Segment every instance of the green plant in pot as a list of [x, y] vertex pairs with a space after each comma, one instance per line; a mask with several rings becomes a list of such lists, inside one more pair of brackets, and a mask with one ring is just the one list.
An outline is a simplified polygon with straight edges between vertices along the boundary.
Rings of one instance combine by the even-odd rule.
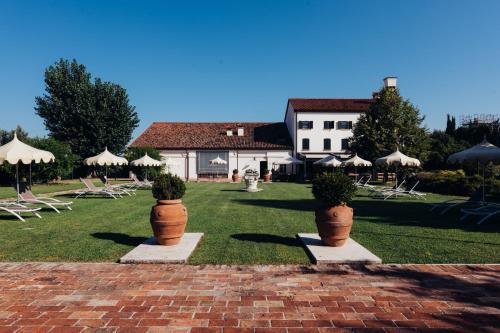
[[269, 169], [265, 169], [263, 173], [263, 178], [264, 182], [270, 182], [271, 178], [272, 175], [270, 170]]
[[240, 182], [241, 180], [241, 178], [239, 174], [239, 170], [237, 169], [233, 169], [233, 171], [232, 178], [233, 182]]
[[354, 183], [348, 176], [337, 173], [320, 174], [313, 182], [312, 192], [315, 198], [322, 203], [322, 206], [315, 211], [315, 219], [319, 235], [324, 243], [329, 246], [343, 246], [349, 237], [353, 221], [353, 209], [348, 205], [355, 194], [357, 189]]
[[179, 243], [184, 233], [188, 218], [187, 209], [182, 203], [181, 199], [185, 193], [186, 188], [184, 182], [177, 176], [169, 174], [161, 174], [155, 178], [152, 188], [152, 192], [155, 199], [157, 199], [157, 204], [153, 206], [151, 211], [150, 220], [154, 235], [160, 245], [175, 245]]

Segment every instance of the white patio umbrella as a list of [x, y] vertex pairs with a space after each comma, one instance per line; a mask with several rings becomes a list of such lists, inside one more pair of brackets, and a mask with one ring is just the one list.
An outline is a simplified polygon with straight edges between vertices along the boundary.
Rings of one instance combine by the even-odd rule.
[[326, 157], [315, 162], [312, 163], [315, 165], [320, 165], [326, 167], [338, 167], [342, 166], [342, 162], [332, 155], [330, 155]]
[[[209, 159], [209, 164], [214, 165], [224, 165], [228, 162], [219, 157], [221, 156], [217, 156], [217, 158], [210, 160]], [[216, 171], [216, 176], [218, 179], [218, 168]]]
[[285, 156], [287, 157], [280, 158], [274, 161], [273, 162], [274, 165], [289, 164], [303, 164], [304, 162], [294, 157], [290, 156]]
[[170, 172], [170, 168], [171, 166], [175, 166], [179, 164], [177, 161], [172, 158], [168, 157], [162, 159], [162, 163], [166, 166], [167, 166], [169, 172]]
[[0, 146], [0, 165], [5, 162], [16, 165], [16, 179], [17, 201], [19, 201], [19, 163], [27, 164], [31, 164], [31, 162], [39, 163], [43, 161], [44, 163], [48, 163], [54, 161], [55, 159], [54, 155], [47, 151], [37, 149], [26, 144], [17, 139], [17, 133], [14, 133], [14, 139], [2, 146]]
[[468, 149], [453, 154], [448, 157], [447, 162], [452, 164], [468, 162], [483, 163], [483, 203], [485, 200], [485, 176], [484, 171], [487, 163], [491, 162], [495, 164], [500, 164], [500, 148], [488, 142], [485, 137], [481, 143], [474, 146]]
[[402, 153], [397, 149], [394, 153], [378, 159], [374, 162], [378, 166], [389, 166], [394, 165], [396, 168], [396, 188], [398, 183], [397, 175], [397, 171], [399, 166], [408, 166], [417, 167], [421, 164], [419, 160], [415, 158], [410, 157]]
[[[146, 167], [153, 166], [161, 166], [162, 164], [162, 162], [158, 160], [152, 158], [148, 156], [147, 152], [144, 156], [131, 162], [131, 165], [138, 166], [142, 166]], [[147, 169], [145, 169], [145, 177], [147, 181]]]
[[125, 158], [117, 156], [108, 151], [106, 147], [104, 152], [101, 153], [95, 156], [87, 158], [82, 162], [85, 164], [91, 166], [99, 165], [100, 166], [106, 166], [106, 177], [107, 179], [108, 166], [113, 165], [128, 165], [128, 161]]
[[372, 166], [372, 163], [369, 161], [361, 158], [356, 154], [351, 158], [342, 162], [342, 166], [355, 166], [356, 180], [357, 182], [357, 167], [360, 166]]

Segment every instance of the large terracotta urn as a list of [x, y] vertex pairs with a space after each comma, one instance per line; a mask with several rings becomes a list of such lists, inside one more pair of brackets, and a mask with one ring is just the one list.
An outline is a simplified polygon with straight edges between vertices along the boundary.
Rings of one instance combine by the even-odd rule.
[[315, 219], [318, 231], [319, 234], [323, 243], [329, 246], [338, 247], [344, 245], [349, 236], [353, 222], [353, 209], [344, 204], [343, 205], [324, 207], [316, 210], [315, 215]]
[[266, 173], [268, 174], [264, 174], [263, 177], [263, 181], [266, 182], [270, 182], [271, 178], [271, 173]]
[[151, 208], [150, 222], [155, 236], [159, 244], [168, 246], [175, 245], [179, 243], [184, 233], [188, 218], [187, 209], [182, 203], [181, 199], [176, 200], [157, 200], [157, 204]]
[[233, 173], [232, 177], [232, 181], [235, 182], [240, 182], [241, 180], [241, 178], [239, 174], [235, 174]]

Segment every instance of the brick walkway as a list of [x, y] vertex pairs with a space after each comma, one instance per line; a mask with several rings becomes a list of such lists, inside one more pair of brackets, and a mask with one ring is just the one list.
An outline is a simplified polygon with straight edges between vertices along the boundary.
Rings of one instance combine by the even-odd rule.
[[430, 331], [499, 332], [500, 320], [500, 266], [464, 266], [388, 265], [361, 267], [335, 266], [319, 268], [312, 266], [248, 266], [244, 267], [204, 266], [163, 266], [104, 264], [56, 264], [0, 263], [0, 332], [273, 332], [401, 332]]

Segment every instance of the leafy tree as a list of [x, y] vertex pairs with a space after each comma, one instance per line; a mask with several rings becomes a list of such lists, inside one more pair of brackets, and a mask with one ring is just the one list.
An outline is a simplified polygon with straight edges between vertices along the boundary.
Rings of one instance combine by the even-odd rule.
[[452, 154], [467, 148], [468, 146], [467, 142], [456, 140], [453, 136], [442, 131], [436, 130], [429, 135], [430, 141], [430, 151], [427, 162], [425, 164], [425, 168], [431, 170], [449, 169], [451, 166], [446, 163], [447, 158]]
[[36, 97], [36, 113], [43, 119], [50, 136], [57, 140], [69, 143], [72, 152], [83, 158], [100, 153], [106, 146], [111, 152], [118, 153], [123, 152], [131, 137], [133, 131], [138, 125], [139, 121], [135, 108], [129, 104], [128, 96], [125, 89], [118, 85], [110, 82], [104, 82], [98, 78], [91, 82], [91, 74], [87, 72], [86, 67], [74, 60], [70, 64], [68, 60], [61, 59], [53, 65], [48, 67], [45, 72], [45, 87], [46, 93], [40, 97]]
[[21, 126], [18, 125], [15, 130], [13, 130], [9, 131], [0, 129], [0, 145], [4, 145], [10, 141], [14, 138], [14, 133], [18, 133], [17, 134], [18, 139], [22, 141], [26, 141], [28, 137], [28, 132], [24, 130]]
[[43, 150], [47, 150], [53, 153], [55, 157], [55, 161], [48, 164], [41, 163], [39, 164], [33, 164], [32, 171], [32, 178], [33, 182], [47, 182], [52, 180], [56, 180], [60, 178], [71, 178], [73, 168], [73, 164], [77, 157], [72, 152], [69, 144], [55, 140], [54, 138], [34, 138], [28, 141], [32, 146]]
[[398, 148], [404, 153], [412, 157], [418, 158], [422, 161], [426, 161], [428, 150], [428, 142], [427, 131], [422, 125], [424, 117], [420, 115], [420, 111], [407, 100], [403, 99], [397, 88], [389, 87], [381, 90], [378, 97], [371, 106], [369, 111], [362, 115], [354, 127], [354, 135], [350, 142], [350, 148], [360, 156], [366, 159], [372, 160], [388, 154], [394, 151]]

